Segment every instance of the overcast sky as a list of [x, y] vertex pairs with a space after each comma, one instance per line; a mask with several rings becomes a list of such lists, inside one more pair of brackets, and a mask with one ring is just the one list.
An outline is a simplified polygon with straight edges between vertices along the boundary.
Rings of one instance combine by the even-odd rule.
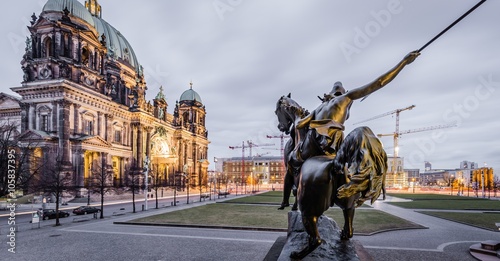
[[[476, 1], [436, 0], [372, 0], [368, 1], [312, 0], [206, 0], [202, 1], [128, 0], [100, 0], [103, 19], [115, 27], [128, 39], [145, 71], [148, 88], [147, 99], [153, 99], [162, 84], [169, 104], [168, 113], [173, 113], [175, 102], [192, 80], [194, 90], [200, 94], [207, 111], [207, 127], [209, 131], [209, 160], [213, 163], [213, 157], [241, 157], [241, 149], [231, 150], [228, 146], [241, 146], [242, 141], [252, 140], [256, 144], [274, 143], [276, 150], [265, 150], [254, 147], [252, 153], [269, 153], [279, 155], [280, 139], [267, 139], [265, 135], [279, 135], [276, 117], [274, 113], [276, 102], [281, 96], [290, 93], [299, 104], [311, 111], [320, 104], [319, 96], [330, 91], [334, 82], [341, 81], [348, 90], [367, 84], [391, 68], [409, 52], [418, 49], [478, 2]], [[434, 169], [455, 169], [462, 160], [475, 161], [481, 166], [494, 167], [497, 175], [500, 170], [500, 113], [498, 101], [500, 96], [500, 18], [500, 1], [489, 0], [423, 51], [414, 63], [406, 67], [394, 81], [362, 102], [355, 100], [346, 127], [345, 135], [358, 125], [354, 123], [401, 108], [416, 105], [415, 109], [400, 112], [400, 131], [455, 123], [458, 127], [401, 135], [399, 155], [405, 158], [405, 168], [424, 168], [424, 161], [430, 161]], [[28, 32], [26, 28], [34, 11], [38, 17], [46, 0], [9, 1], [0, 19], [1, 29], [0, 47], [2, 51], [0, 67], [1, 91], [12, 94], [10, 87], [19, 86], [22, 79], [21, 61]], [[395, 114], [362, 123], [378, 134], [394, 133], [395, 129]], [[393, 137], [383, 137], [382, 141], [389, 155], [393, 154]]]

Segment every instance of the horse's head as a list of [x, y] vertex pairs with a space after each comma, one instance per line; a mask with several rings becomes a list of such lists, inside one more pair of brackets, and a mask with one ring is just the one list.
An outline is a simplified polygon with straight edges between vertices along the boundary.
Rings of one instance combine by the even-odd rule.
[[291, 99], [291, 93], [286, 96], [282, 96], [278, 101], [276, 105], [276, 109], [275, 114], [277, 115], [279, 124], [278, 125], [278, 129], [283, 132], [289, 134], [293, 125], [297, 119], [299, 119], [308, 114], [308, 112], [298, 105], [298, 103]]

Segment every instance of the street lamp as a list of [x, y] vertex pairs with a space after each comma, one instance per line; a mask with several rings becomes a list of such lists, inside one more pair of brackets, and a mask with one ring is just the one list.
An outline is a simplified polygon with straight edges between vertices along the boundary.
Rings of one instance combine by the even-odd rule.
[[413, 193], [415, 193], [415, 178], [412, 178], [413, 186]]
[[145, 206], [144, 210], [148, 210], [148, 175], [149, 165], [150, 161], [148, 156], [146, 156], [144, 160], [144, 164], [145, 186], [144, 194], [145, 198]]
[[189, 204], [189, 188], [190, 186], [189, 181], [189, 177], [185, 174], [183, 174], [183, 175], [185, 179], [185, 183], [187, 187], [187, 204]]

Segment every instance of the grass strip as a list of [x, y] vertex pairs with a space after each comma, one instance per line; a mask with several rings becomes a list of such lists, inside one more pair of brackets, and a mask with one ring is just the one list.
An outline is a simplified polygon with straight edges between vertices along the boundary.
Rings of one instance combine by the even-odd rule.
[[467, 199], [463, 200], [457, 199], [451, 200], [419, 200], [408, 202], [386, 202], [389, 204], [404, 208], [411, 209], [432, 209], [455, 210], [500, 210], [500, 201], [496, 200], [489, 200], [479, 199], [473, 200]]
[[[357, 234], [371, 234], [389, 230], [406, 229], [425, 228], [425, 227], [379, 210], [369, 209], [356, 209], [353, 222], [354, 232]], [[340, 227], [344, 225], [343, 213], [341, 209], [335, 209], [330, 208], [329, 210], [325, 212], [325, 215], [335, 220]]]
[[427, 211], [417, 211], [420, 213], [432, 216], [449, 220], [465, 224], [483, 228], [492, 230], [497, 231], [498, 229], [495, 224], [496, 223], [500, 222], [500, 213], [487, 213], [489, 212], [481, 213], [467, 213], [459, 212], [461, 213], [453, 212], [449, 212]]
[[415, 200], [489, 200], [487, 199], [477, 198], [473, 197], [457, 196], [453, 195], [433, 194], [424, 194], [402, 193], [388, 193], [389, 196], [391, 196], [399, 198]]
[[278, 211], [275, 207], [255, 205], [229, 204], [209, 204], [207, 205], [156, 215], [142, 218], [131, 221], [132, 222], [158, 223], [171, 224], [196, 225], [228, 226], [282, 228], [287, 228], [287, 212], [283, 211]]
[[[273, 206], [246, 205], [238, 204], [210, 204], [202, 206], [162, 214], [141, 218], [129, 222], [144, 223], [169, 224], [222, 226], [239, 227], [251, 227], [281, 229], [286, 229], [288, 225], [288, 211], [279, 211]], [[354, 228], [356, 234], [370, 234], [386, 230], [414, 228], [422, 228], [421, 226], [378, 210], [357, 209], [354, 219]], [[333, 208], [324, 213], [335, 220], [341, 228], [344, 224], [342, 211], [337, 208]]]

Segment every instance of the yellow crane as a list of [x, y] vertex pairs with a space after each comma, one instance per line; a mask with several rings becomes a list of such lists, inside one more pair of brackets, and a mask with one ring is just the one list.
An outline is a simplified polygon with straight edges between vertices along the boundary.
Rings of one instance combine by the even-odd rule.
[[266, 137], [271, 139], [272, 138], [279, 138], [280, 140], [280, 148], [281, 155], [282, 159], [284, 156], [284, 139], [286, 138], [290, 138], [290, 136], [288, 135], [281, 134], [279, 135], [266, 135]]
[[396, 177], [398, 172], [397, 167], [397, 161], [399, 150], [399, 137], [404, 134], [419, 132], [452, 127], [456, 126], [455, 124], [441, 125], [427, 127], [408, 130], [403, 131], [399, 131], [399, 116], [400, 112], [413, 109], [416, 105], [412, 105], [407, 107], [395, 110], [375, 116], [365, 120], [353, 124], [354, 125], [386, 116], [392, 114], [396, 114], [396, 118], [395, 131], [389, 134], [378, 134], [377, 137], [388, 136], [393, 136], [394, 145], [394, 149], [392, 169], [394, 184], [396, 183]]
[[399, 124], [399, 116], [400, 112], [413, 109], [413, 108], [417, 106], [413, 105], [412, 105], [405, 108], [399, 109], [394, 110], [389, 112], [378, 115], [362, 121], [352, 124], [354, 125], [365, 122], [383, 117], [388, 115], [395, 114], [396, 114], [396, 125], [394, 134], [388, 134], [394, 136], [394, 158], [397, 158], [398, 154], [398, 150]]

